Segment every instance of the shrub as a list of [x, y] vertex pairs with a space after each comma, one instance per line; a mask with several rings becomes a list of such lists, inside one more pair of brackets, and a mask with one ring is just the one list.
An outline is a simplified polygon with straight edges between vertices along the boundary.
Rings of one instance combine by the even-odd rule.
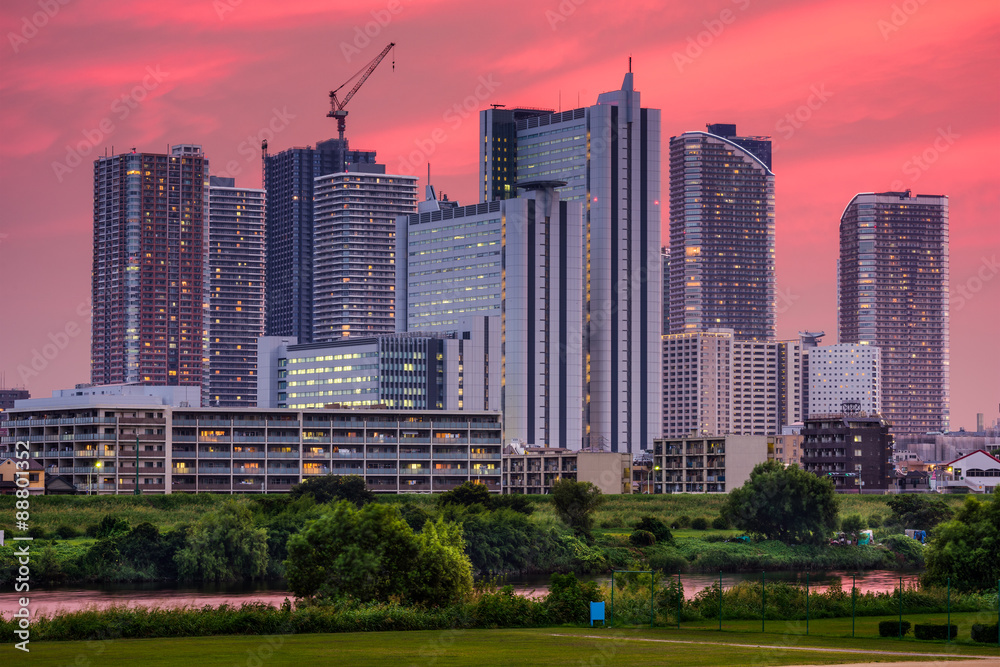
[[52, 536], [58, 539], [72, 539], [83, 535], [83, 531], [79, 530], [73, 526], [63, 524], [59, 526], [53, 531]]
[[103, 517], [94, 530], [94, 537], [101, 538], [111, 537], [129, 532], [130, 526], [128, 520], [108, 514]]
[[672, 525], [673, 528], [687, 528], [691, 526], [691, 518], [686, 515], [682, 515], [675, 519]]
[[972, 641], [980, 643], [996, 643], [998, 640], [998, 623], [991, 624], [993, 625], [977, 624], [972, 625], [971, 634]]
[[730, 528], [730, 523], [724, 516], [719, 516], [712, 520], [712, 528], [718, 530], [724, 530]]
[[695, 517], [691, 522], [691, 528], [697, 530], [706, 530], [709, 524], [706, 518], [702, 517]]
[[27, 536], [32, 538], [41, 540], [48, 538], [48, 533], [42, 526], [34, 525], [29, 528], [27, 532]]
[[629, 540], [632, 545], [638, 547], [652, 546], [656, 543], [656, 539], [652, 532], [645, 530], [635, 530], [630, 536]]
[[952, 639], [957, 637], [957, 625], [935, 624], [916, 624], [914, 627], [914, 634], [917, 639], [926, 640], [933, 640]]
[[889, 535], [883, 541], [883, 545], [896, 555], [895, 556], [898, 565], [911, 565], [922, 566], [924, 562], [925, 547], [917, 541], [904, 535]]
[[551, 580], [550, 591], [545, 600], [550, 622], [558, 624], [567, 623], [587, 623], [589, 618], [589, 602], [603, 600], [596, 584], [592, 582], [579, 583], [574, 573], [564, 575], [553, 574]]
[[672, 547], [668, 547], [657, 545], [648, 553], [649, 568], [670, 574], [687, 571], [688, 561], [679, 551]]
[[874, 514], [869, 516], [867, 520], [867, 525], [869, 529], [875, 529], [880, 528], [883, 524], [883, 520], [882, 515]]
[[879, 635], [882, 637], [893, 637], [906, 636], [910, 629], [911, 625], [909, 621], [902, 621], [901, 623], [897, 620], [893, 621], [881, 621], [878, 626]]
[[657, 542], [673, 542], [672, 533], [665, 523], [659, 519], [647, 516], [642, 518], [635, 526], [635, 530], [640, 530], [647, 531], [653, 534]]

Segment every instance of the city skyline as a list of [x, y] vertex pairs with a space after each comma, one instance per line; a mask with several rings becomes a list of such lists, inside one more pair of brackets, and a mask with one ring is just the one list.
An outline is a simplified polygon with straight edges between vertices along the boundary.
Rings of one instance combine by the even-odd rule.
[[[0, 267], [6, 316], [0, 328], [0, 366], [11, 385], [25, 383], [35, 397], [89, 379], [89, 288], [93, 160], [108, 150], [162, 153], [166, 144], [203, 144], [213, 175], [235, 176], [240, 187], [260, 186], [259, 139], [268, 137], [272, 153], [334, 137], [335, 125], [326, 116], [326, 95], [392, 41], [398, 44], [393, 71], [382, 65], [351, 105], [346, 134], [356, 148], [377, 148], [390, 173], [406, 170], [423, 181], [430, 160], [432, 184], [465, 205], [478, 201], [478, 112], [492, 104], [543, 104], [562, 110], [593, 104], [597, 93], [617, 87], [630, 55], [644, 106], [662, 109], [662, 141], [712, 122], [735, 123], [742, 134], [773, 136], [777, 193], [777, 339], [792, 339], [798, 329], [836, 331], [836, 238], [843, 205], [858, 193], [910, 189], [916, 194], [948, 195], [951, 205], [951, 425], [973, 428], [977, 411], [996, 419], [998, 351], [989, 338], [998, 327], [998, 179], [989, 159], [1000, 138], [995, 122], [998, 9], [986, 3], [918, 6], [911, 15], [864, 3], [760, 6], [744, 2], [644, 10], [613, 10], [596, 4], [526, 5], [490, 22], [498, 39], [483, 40], [457, 29], [485, 17], [451, 2], [431, 7], [375, 2], [338, 11], [336, 20], [309, 2], [286, 8], [195, 2], [165, 8], [107, 5], [108, 11], [66, 5], [34, 32], [22, 26], [39, 9], [34, 2], [5, 7], [2, 15], [11, 35], [4, 58], [9, 103], [0, 111], [10, 132], [2, 170], [8, 213], [0, 227]], [[755, 43], [780, 44], [748, 57]], [[748, 75], [762, 69], [770, 73], [765, 81]], [[447, 66], [447, 78], [429, 74]], [[87, 45], [72, 38], [87, 31]]]

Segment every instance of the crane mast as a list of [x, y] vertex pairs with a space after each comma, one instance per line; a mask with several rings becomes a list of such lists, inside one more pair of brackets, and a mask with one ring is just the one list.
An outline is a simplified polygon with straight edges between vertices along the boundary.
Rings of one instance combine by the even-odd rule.
[[[344, 108], [365, 82], [389, 52], [396, 45], [390, 42], [377, 56], [358, 72], [339, 87], [329, 93], [331, 109], [326, 116], [337, 119], [339, 138], [340, 142], [344, 140], [346, 119], [348, 113]], [[338, 99], [337, 93], [357, 78], [358, 80], [342, 101]]]

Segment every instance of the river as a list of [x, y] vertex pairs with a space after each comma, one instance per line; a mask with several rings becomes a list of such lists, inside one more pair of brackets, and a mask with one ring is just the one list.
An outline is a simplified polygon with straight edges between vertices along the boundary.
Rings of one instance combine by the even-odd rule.
[[[292, 599], [283, 581], [273, 582], [188, 587], [159, 583], [121, 584], [89, 587], [68, 586], [22, 593], [0, 593], [0, 613], [8, 619], [19, 606], [19, 597], [30, 597], [29, 607], [34, 615], [46, 615], [92, 608], [105, 608], [117, 605], [167, 608], [217, 606], [223, 604], [240, 605], [249, 601], [280, 606], [286, 597]], [[916, 586], [919, 573], [888, 570], [870, 570], [857, 573], [858, 592], [892, 592], [898, 586], [901, 576], [906, 587]], [[549, 575], [511, 576], [506, 581], [517, 593], [531, 597], [541, 597], [548, 593]], [[850, 591], [852, 572], [831, 571], [809, 574], [810, 591], [825, 591], [832, 580], [839, 577], [845, 590]], [[681, 574], [686, 599], [690, 599], [701, 590], [719, 581], [719, 575], [701, 574]], [[766, 581], [782, 581], [804, 585], [806, 575], [786, 572], [768, 572], [765, 576]], [[727, 588], [742, 581], [760, 582], [761, 574], [722, 574], [723, 587]], [[590, 575], [581, 578], [607, 585], [610, 581], [610, 575]]]

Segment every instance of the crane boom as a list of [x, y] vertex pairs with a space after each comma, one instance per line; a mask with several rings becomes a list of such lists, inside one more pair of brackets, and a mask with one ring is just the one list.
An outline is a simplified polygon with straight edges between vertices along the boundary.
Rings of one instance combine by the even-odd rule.
[[[347, 112], [344, 108], [381, 62], [388, 53], [396, 45], [390, 42], [376, 57], [349, 79], [336, 89], [329, 93], [331, 105], [331, 109], [326, 116], [337, 118], [339, 138], [343, 142], [345, 130]], [[347, 85], [359, 77], [361, 77], [341, 102], [336, 94]]]

